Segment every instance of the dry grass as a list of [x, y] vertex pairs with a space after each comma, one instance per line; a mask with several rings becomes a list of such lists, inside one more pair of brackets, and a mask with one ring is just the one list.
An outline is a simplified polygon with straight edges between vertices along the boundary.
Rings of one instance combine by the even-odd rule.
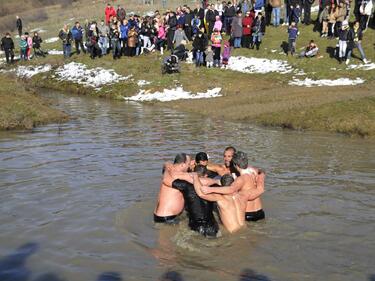
[[19, 129], [31, 129], [37, 125], [54, 122], [62, 122], [67, 120], [68, 116], [64, 113], [53, 108], [51, 108], [49, 102], [33, 93], [27, 91], [23, 88], [22, 83], [17, 83], [11, 76], [0, 76], [0, 97], [1, 101], [0, 106], [0, 130]]

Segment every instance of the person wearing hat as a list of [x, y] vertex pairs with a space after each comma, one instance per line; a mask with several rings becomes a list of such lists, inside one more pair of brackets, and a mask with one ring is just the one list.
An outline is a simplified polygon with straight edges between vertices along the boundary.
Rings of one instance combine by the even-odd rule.
[[342, 23], [342, 24], [341, 28], [338, 33], [339, 37], [339, 60], [340, 64], [344, 61], [346, 60], [346, 56], [347, 44], [348, 39], [349, 25], [347, 21], [345, 19]]
[[5, 51], [6, 61], [8, 64], [14, 62], [14, 43], [9, 32], [7, 32], [3, 38], [1, 40], [1, 50]]

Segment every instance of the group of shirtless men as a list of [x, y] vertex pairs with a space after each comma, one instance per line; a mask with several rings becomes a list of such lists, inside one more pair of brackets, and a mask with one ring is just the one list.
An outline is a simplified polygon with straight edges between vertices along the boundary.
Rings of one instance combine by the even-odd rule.
[[207, 237], [218, 237], [219, 227], [213, 214], [214, 207], [213, 203], [216, 202], [221, 222], [228, 232], [233, 233], [245, 225], [245, 221], [256, 221], [265, 218], [260, 197], [264, 191], [265, 173], [261, 170], [249, 166], [247, 154], [237, 150], [233, 147], [227, 147], [224, 152], [224, 165], [209, 163], [207, 154], [203, 152], [198, 153], [193, 161], [189, 155], [183, 153], [177, 154], [173, 163], [166, 163], [163, 168], [163, 173], [157, 205], [154, 211], [154, 223], [176, 223], [179, 215], [186, 209], [189, 221], [189, 227]]

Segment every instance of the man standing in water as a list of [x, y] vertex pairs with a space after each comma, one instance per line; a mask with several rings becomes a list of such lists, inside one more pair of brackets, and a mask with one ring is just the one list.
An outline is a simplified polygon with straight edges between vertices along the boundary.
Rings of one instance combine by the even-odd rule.
[[256, 170], [248, 166], [248, 158], [246, 153], [239, 151], [234, 154], [233, 161], [234, 166], [240, 174], [229, 187], [214, 188], [210, 187], [203, 187], [202, 190], [204, 194], [215, 193], [230, 195], [234, 197], [239, 198], [245, 209], [240, 210], [247, 221], [255, 221], [264, 218], [264, 214], [260, 198], [264, 191], [264, 180], [265, 176], [264, 172]]
[[[209, 194], [204, 194], [202, 191], [204, 188], [197, 174], [194, 174], [194, 187], [197, 194], [203, 199], [208, 201], [217, 202], [221, 220], [225, 228], [231, 233], [238, 231], [244, 224], [244, 216], [242, 211], [245, 207], [239, 198], [235, 196], [218, 194], [213, 193]], [[234, 180], [232, 176], [227, 174], [222, 177], [221, 182], [224, 185], [230, 185]], [[216, 187], [212, 188], [215, 189]]]
[[[192, 184], [184, 180], [177, 179], [172, 182], [172, 187], [182, 192], [185, 202], [185, 208], [187, 212], [189, 220], [189, 227], [194, 231], [198, 232], [203, 235], [207, 237], [216, 237], [219, 230], [218, 225], [213, 214], [213, 203], [205, 200], [199, 197], [196, 192]], [[198, 174], [200, 180], [205, 181], [207, 174], [207, 168], [202, 165], [197, 165], [193, 171]]]
[[182, 194], [179, 190], [172, 188], [172, 183], [176, 178], [176, 174], [182, 179], [184, 173], [191, 179], [190, 175], [187, 174], [189, 168], [190, 162], [190, 157], [184, 153], [176, 154], [173, 164], [169, 166], [167, 170], [164, 171], [160, 188], [157, 205], [154, 211], [154, 222], [159, 223], [176, 223], [176, 217], [183, 211], [184, 205], [184, 199]]
[[232, 160], [234, 153], [235, 155], [236, 150], [234, 147], [230, 146], [226, 148], [225, 148], [223, 156], [224, 156], [224, 163], [223, 165], [215, 164], [209, 162], [207, 166], [207, 169], [211, 171], [215, 172], [219, 175], [222, 176], [226, 174], [230, 174], [237, 173], [233, 166]]

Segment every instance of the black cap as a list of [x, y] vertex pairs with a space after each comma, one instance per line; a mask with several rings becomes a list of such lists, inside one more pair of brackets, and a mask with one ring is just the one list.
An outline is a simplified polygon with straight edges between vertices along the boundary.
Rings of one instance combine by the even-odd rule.
[[196, 154], [195, 158], [195, 162], [198, 163], [201, 161], [208, 161], [208, 155], [204, 152], [200, 152]]

